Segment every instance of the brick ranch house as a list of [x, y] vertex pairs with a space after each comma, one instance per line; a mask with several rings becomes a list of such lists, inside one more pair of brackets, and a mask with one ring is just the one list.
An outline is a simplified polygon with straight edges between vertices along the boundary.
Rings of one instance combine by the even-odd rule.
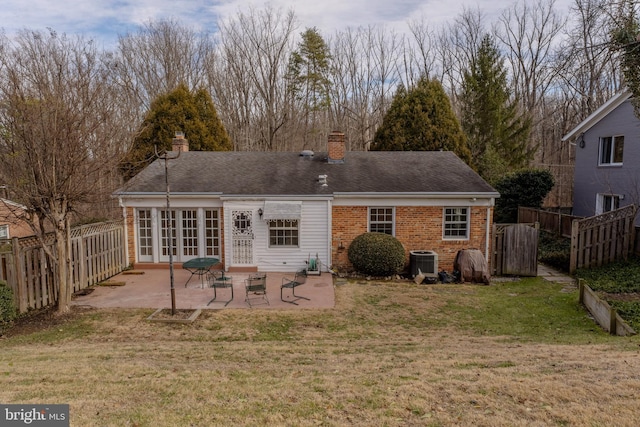
[[178, 263], [197, 257], [217, 257], [227, 271], [293, 271], [305, 267], [309, 258], [318, 258], [323, 272], [329, 268], [349, 270], [347, 249], [356, 236], [369, 231], [385, 232], [393, 235], [404, 245], [408, 265], [411, 251], [425, 250], [437, 252], [439, 268], [451, 271], [456, 254], [461, 249], [480, 249], [489, 263], [493, 209], [498, 193], [452, 152], [345, 152], [345, 134], [333, 131], [328, 137], [328, 153], [300, 152], [188, 152], [188, 140], [181, 137], [174, 138], [174, 159], [167, 161], [170, 190], [170, 216], [166, 208], [165, 161], [160, 159], [151, 164], [115, 193], [123, 208], [127, 230], [129, 261], [139, 269], [169, 262], [169, 224], [173, 230], [173, 260]]
[[20, 204], [0, 197], [0, 240], [9, 239], [16, 237], [24, 237], [34, 235], [33, 231], [29, 225], [21, 218], [25, 215], [27, 208]]

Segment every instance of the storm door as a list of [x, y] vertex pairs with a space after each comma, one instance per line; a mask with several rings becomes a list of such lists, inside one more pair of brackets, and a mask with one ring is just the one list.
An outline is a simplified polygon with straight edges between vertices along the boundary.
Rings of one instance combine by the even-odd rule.
[[235, 265], [253, 265], [253, 244], [254, 236], [252, 226], [252, 211], [232, 211], [232, 263]]

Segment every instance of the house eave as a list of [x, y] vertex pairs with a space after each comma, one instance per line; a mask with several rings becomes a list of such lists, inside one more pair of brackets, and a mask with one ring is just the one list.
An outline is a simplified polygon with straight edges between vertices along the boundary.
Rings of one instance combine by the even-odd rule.
[[563, 137], [561, 141], [565, 142], [587, 131], [599, 122], [616, 108], [633, 95], [626, 89], [619, 92], [597, 109]]
[[333, 194], [337, 198], [375, 198], [386, 199], [393, 198], [416, 199], [433, 198], [442, 199], [459, 199], [463, 198], [490, 199], [499, 198], [500, 194], [497, 192], [468, 192], [452, 193], [430, 192], [418, 193], [410, 192], [388, 192], [382, 193], [364, 192], [360, 193], [350, 192], [337, 192]]
[[[166, 192], [117, 192], [113, 193], [112, 197], [125, 199], [128, 198], [149, 198], [149, 199], [161, 197], [166, 197]], [[196, 198], [209, 197], [213, 196], [218, 197], [224, 193], [218, 192], [208, 192], [196, 193], [190, 192], [186, 193], [174, 192], [170, 192], [170, 197], [191, 198]]]

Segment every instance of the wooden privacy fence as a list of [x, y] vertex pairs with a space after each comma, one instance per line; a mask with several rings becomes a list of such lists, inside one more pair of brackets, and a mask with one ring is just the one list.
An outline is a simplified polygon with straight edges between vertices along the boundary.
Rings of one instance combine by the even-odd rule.
[[580, 220], [574, 220], [572, 224], [571, 241], [570, 271], [573, 275], [578, 268], [587, 268], [604, 265], [619, 259], [626, 259], [633, 250], [635, 228], [634, 223], [636, 211], [636, 205], [631, 205], [596, 216]]
[[616, 310], [612, 308], [607, 302], [603, 300], [581, 279], [579, 281], [579, 302], [585, 306], [592, 315], [598, 324], [611, 334], [621, 336], [635, 335], [636, 333], [619, 315]]
[[582, 219], [583, 217], [574, 216], [535, 208], [525, 207], [518, 207], [518, 223], [539, 223], [540, 229], [549, 232], [566, 237], [571, 237], [572, 223], [575, 219]]
[[[12, 289], [20, 313], [33, 309], [45, 307], [56, 303], [59, 285], [56, 281], [55, 266], [51, 264], [40, 241], [34, 237], [14, 238], [10, 241], [0, 245], [0, 279], [6, 281]], [[127, 267], [124, 222], [116, 221], [75, 227], [71, 231], [71, 267], [72, 293], [86, 288], [115, 275]], [[45, 244], [55, 251], [52, 234], [45, 238]]]

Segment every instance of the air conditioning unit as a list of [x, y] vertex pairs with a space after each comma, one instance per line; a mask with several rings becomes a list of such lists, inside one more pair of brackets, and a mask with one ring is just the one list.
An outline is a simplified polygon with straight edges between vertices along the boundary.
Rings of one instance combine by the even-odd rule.
[[437, 276], [438, 272], [438, 256], [436, 252], [427, 250], [420, 250], [416, 251], [410, 251], [410, 273], [413, 278], [420, 273], [419, 272], [428, 276]]

